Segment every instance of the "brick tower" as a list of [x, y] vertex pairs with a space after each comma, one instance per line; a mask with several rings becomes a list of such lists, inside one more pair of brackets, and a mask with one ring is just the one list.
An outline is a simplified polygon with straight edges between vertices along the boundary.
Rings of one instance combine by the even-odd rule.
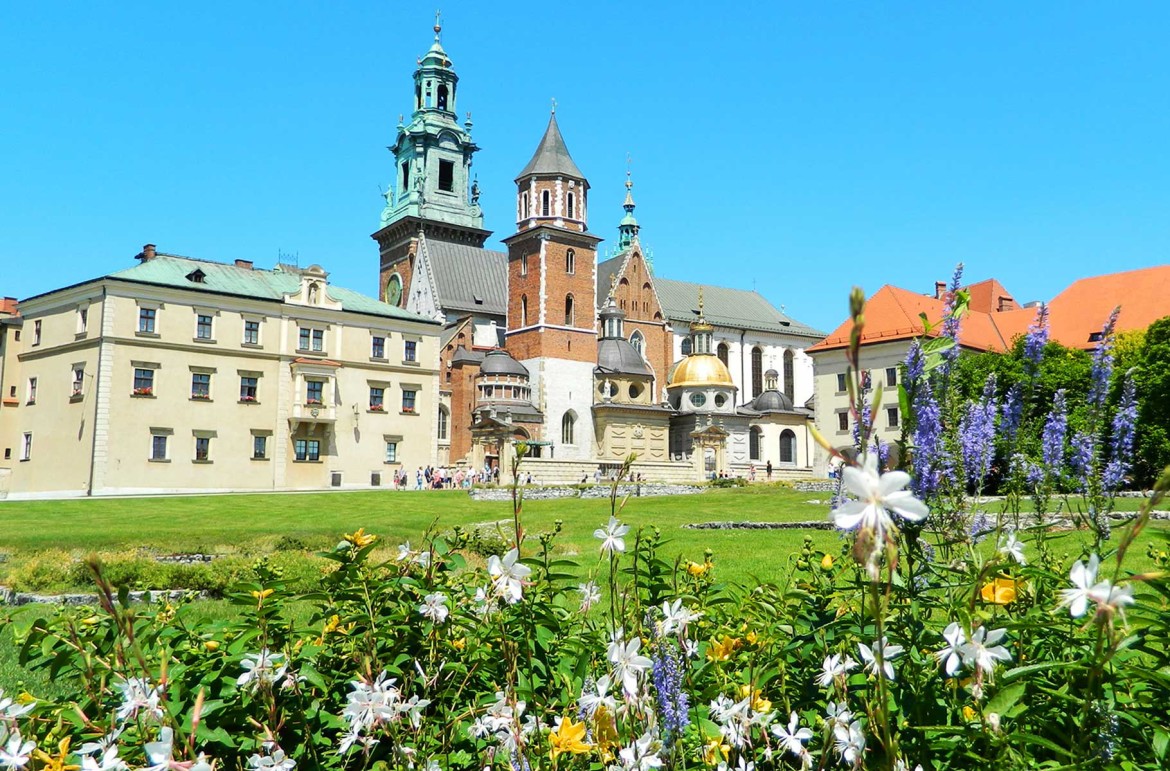
[[554, 111], [536, 152], [515, 180], [517, 184], [517, 232], [503, 241], [508, 246], [508, 285], [509, 301], [506, 346], [514, 358], [524, 364], [531, 374], [534, 400], [545, 416], [545, 438], [552, 441], [552, 457], [560, 459], [589, 459], [595, 457], [591, 415], [593, 370], [597, 362], [596, 293], [596, 249], [600, 239], [587, 231], [588, 182], [572, 159], [558, 127]]

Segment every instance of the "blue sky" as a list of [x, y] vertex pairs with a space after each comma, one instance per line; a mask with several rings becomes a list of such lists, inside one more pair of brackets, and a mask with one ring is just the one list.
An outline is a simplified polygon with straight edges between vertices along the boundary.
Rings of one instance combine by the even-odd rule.
[[[620, 214], [627, 152], [632, 156], [638, 219], [660, 275], [751, 288], [804, 322], [829, 330], [842, 320], [849, 286], [891, 283], [926, 292], [963, 260], [970, 280], [996, 276], [1022, 301], [1048, 298], [1077, 277], [1170, 262], [1170, 102], [1170, 46], [1164, 45], [1170, 5], [1119, 3], [740, 3], [584, 3], [531, 5], [445, 2], [443, 42], [461, 78], [460, 109], [472, 111], [480, 150], [475, 162], [489, 227], [499, 239], [512, 233], [514, 176], [528, 160], [545, 127], [551, 97], [569, 148], [591, 183], [590, 228], [612, 244]], [[0, 35], [0, 127], [4, 161], [0, 181], [0, 294], [24, 297], [126, 267], [146, 241], [165, 251], [221, 261], [247, 257], [267, 268], [282, 251], [325, 266], [337, 283], [375, 294], [380, 193], [394, 173], [388, 151], [399, 114], [409, 110], [415, 61], [431, 43], [434, 7], [393, 2], [289, 2], [279, 3], [7, 3]]]

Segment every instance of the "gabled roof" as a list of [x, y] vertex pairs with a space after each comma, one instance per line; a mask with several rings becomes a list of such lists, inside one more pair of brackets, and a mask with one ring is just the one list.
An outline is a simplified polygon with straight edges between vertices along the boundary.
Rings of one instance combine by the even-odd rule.
[[516, 180], [531, 175], [559, 175], [584, 180], [584, 176], [571, 157], [560, 132], [554, 113], [550, 117], [549, 124], [532, 158], [518, 176]]
[[1049, 302], [1050, 337], [1066, 346], [1080, 348], [1093, 348], [1097, 342], [1088, 340], [1091, 334], [1100, 332], [1114, 307], [1121, 307], [1115, 330], [1120, 331], [1144, 329], [1158, 319], [1170, 314], [1170, 264], [1085, 278], [1074, 282]]
[[462, 244], [424, 238], [422, 247], [431, 263], [439, 307], [445, 310], [504, 316], [507, 311], [507, 257], [505, 253]]
[[[220, 294], [283, 302], [286, 296], [298, 293], [301, 289], [301, 275], [298, 269], [279, 265], [272, 270], [257, 269], [160, 253], [136, 266], [110, 274], [106, 278], [182, 289], [188, 291]], [[325, 290], [327, 296], [341, 304], [341, 310], [431, 324], [435, 321], [339, 286], [328, 284]], [[196, 268], [204, 274], [202, 280], [196, 283], [187, 278]]]
[[696, 318], [698, 294], [701, 285], [704, 299], [704, 314], [708, 322], [716, 326], [771, 332], [817, 339], [823, 336], [822, 332], [795, 320], [778, 310], [766, 299], [755, 290], [744, 290], [685, 282], [656, 277], [653, 280], [667, 319], [688, 323]]

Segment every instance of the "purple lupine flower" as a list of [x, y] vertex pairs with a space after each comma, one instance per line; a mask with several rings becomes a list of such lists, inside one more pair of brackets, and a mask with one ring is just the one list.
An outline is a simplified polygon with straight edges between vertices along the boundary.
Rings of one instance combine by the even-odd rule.
[[1058, 475], [1062, 469], [1067, 431], [1067, 418], [1065, 394], [1064, 390], [1060, 389], [1054, 395], [1053, 404], [1042, 433], [1042, 459], [1048, 475]]
[[1135, 380], [1127, 376], [1123, 390], [1121, 401], [1113, 417], [1110, 446], [1111, 456], [1103, 474], [1103, 487], [1110, 492], [1118, 490], [1131, 467], [1134, 438], [1134, 429], [1137, 416], [1136, 391]]
[[911, 488], [917, 498], [926, 499], [937, 490], [940, 476], [938, 470], [941, 461], [942, 439], [941, 411], [938, 403], [933, 394], [929, 381], [923, 381], [916, 393], [914, 403], [915, 425], [912, 438], [914, 450]]
[[905, 370], [904, 381], [908, 390], [912, 391], [915, 387], [925, 375], [925, 359], [919, 341], [915, 340], [910, 346], [905, 359]]
[[681, 736], [690, 722], [688, 696], [683, 687], [684, 670], [677, 645], [673, 640], [659, 642], [658, 649], [652, 658], [652, 676], [660, 719], [664, 730], [664, 736], [667, 744]]
[[879, 469], [884, 471], [889, 468], [890, 443], [886, 442], [882, 442], [879, 438], [875, 436], [874, 441], [874, 445], [879, 461]]
[[1112, 311], [1102, 330], [1101, 335], [1093, 354], [1090, 382], [1090, 387], [1087, 402], [1091, 408], [1101, 409], [1105, 403], [1113, 367], [1113, 357], [1114, 331], [1120, 308], [1118, 307]]
[[1036, 320], [1029, 328], [1024, 344], [1024, 356], [1026, 363], [1026, 368], [1029, 373], [1034, 373], [1039, 365], [1043, 351], [1049, 340], [1048, 318], [1049, 312], [1046, 304], [1041, 303], [1038, 310]]
[[1011, 386], [1006, 394], [1001, 413], [1000, 428], [1001, 434], [1010, 442], [1014, 440], [1022, 422], [1023, 414], [1023, 399], [1021, 386], [1017, 383]]
[[994, 373], [987, 378], [981, 401], [969, 403], [965, 414], [960, 421], [959, 434], [960, 449], [968, 481], [979, 486], [988, 474], [994, 454], [995, 429], [994, 425], [997, 412], [997, 403], [995, 398], [996, 380]]
[[944, 315], [942, 331], [942, 336], [954, 341], [954, 345], [943, 353], [943, 361], [939, 369], [945, 374], [957, 358], [960, 352], [958, 343], [961, 319], [953, 313], [963, 274], [964, 265], [960, 262], [956, 267], [950, 284], [946, 302], [944, 308]]
[[973, 544], [977, 544], [984, 540], [989, 533], [993, 532], [996, 528], [995, 522], [984, 512], [980, 511], [970, 521], [968, 529], [968, 536]]
[[1090, 432], [1078, 431], [1071, 438], [1072, 454], [1070, 460], [1070, 472], [1077, 481], [1078, 489], [1083, 492], [1087, 491], [1089, 477], [1092, 472], [1094, 458], [1096, 454], [1096, 442], [1094, 437]]

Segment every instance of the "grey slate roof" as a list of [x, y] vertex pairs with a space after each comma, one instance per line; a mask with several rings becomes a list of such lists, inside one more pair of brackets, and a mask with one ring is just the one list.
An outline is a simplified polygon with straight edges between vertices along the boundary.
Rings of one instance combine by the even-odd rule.
[[560, 132], [553, 112], [545, 133], [533, 157], [519, 174], [517, 179], [533, 174], [561, 175], [584, 180], [584, 176], [571, 157]]
[[433, 267], [433, 274], [438, 294], [438, 304], [442, 309], [503, 316], [507, 313], [507, 257], [506, 253], [466, 245], [425, 238], [425, 249]]
[[603, 374], [627, 374], [652, 377], [653, 372], [631, 343], [624, 339], [604, 338], [598, 341], [597, 366], [594, 373]]
[[518, 362], [502, 349], [496, 349], [489, 352], [483, 357], [480, 375], [512, 375], [526, 378], [530, 376], [526, 367]]

